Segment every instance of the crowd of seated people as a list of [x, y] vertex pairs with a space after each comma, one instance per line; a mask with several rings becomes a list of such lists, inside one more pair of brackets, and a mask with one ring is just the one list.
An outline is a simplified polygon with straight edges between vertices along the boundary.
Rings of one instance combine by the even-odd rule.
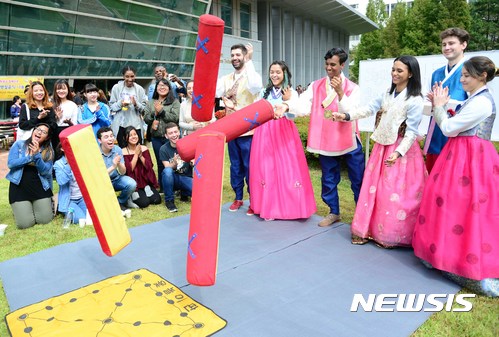
[[[26, 103], [18, 96], [14, 97], [10, 111], [12, 120], [17, 122], [17, 139], [10, 149], [8, 159], [9, 200], [17, 228], [24, 229], [39, 224], [49, 224], [59, 212], [63, 217], [70, 208], [73, 212], [72, 223], [78, 223], [82, 219], [88, 218], [87, 208], [80, 189], [60, 143], [59, 134], [65, 129], [78, 124], [87, 124], [91, 126], [113, 187], [117, 193], [117, 200], [124, 216], [130, 213], [130, 208], [141, 208], [161, 204], [163, 186], [161, 182], [163, 163], [159, 158], [160, 147], [168, 141], [165, 137], [166, 123], [174, 123], [178, 129], [180, 104], [183, 95], [178, 96], [178, 84], [164, 78], [154, 81], [154, 94], [149, 103], [144, 88], [135, 82], [135, 68], [128, 66], [123, 69], [123, 80], [114, 85], [109, 102], [102, 90], [92, 83], [86, 84], [81, 93], [76, 93], [65, 79], [57, 80], [50, 95], [43, 82], [31, 82], [25, 89]], [[146, 128], [151, 145], [154, 150], [150, 152], [145, 136]], [[59, 188], [54, 190], [54, 179]], [[151, 158], [154, 151], [155, 159]]]

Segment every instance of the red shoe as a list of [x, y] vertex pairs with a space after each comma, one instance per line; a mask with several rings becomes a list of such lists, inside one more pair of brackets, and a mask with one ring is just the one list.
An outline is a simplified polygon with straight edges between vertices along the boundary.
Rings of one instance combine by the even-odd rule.
[[241, 200], [235, 200], [229, 208], [229, 211], [233, 211], [232, 212], [236, 211], [243, 205], [243, 201]]
[[253, 216], [255, 214], [252, 208], [250, 207], [252, 206], [248, 207], [248, 209], [246, 213], [247, 216]]

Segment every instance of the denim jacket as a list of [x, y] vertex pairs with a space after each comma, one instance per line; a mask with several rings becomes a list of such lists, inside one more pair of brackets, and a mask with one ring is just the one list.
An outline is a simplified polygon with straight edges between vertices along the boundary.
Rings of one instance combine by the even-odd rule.
[[54, 168], [55, 172], [56, 180], [59, 186], [58, 199], [58, 211], [65, 213], [69, 207], [70, 201], [70, 183], [73, 177], [73, 173], [69, 165], [65, 156], [64, 156], [57, 160], [54, 164]]
[[27, 154], [27, 146], [25, 146], [25, 140], [18, 140], [13, 145], [9, 152], [8, 159], [8, 167], [10, 170], [6, 177], [6, 179], [16, 185], [19, 185], [23, 174], [24, 167], [30, 163], [34, 163], [38, 171], [38, 175], [42, 184], [44, 190], [52, 189], [52, 170], [53, 164], [52, 160], [46, 162], [42, 158], [41, 152], [32, 156]]
[[105, 104], [99, 101], [99, 107], [100, 105], [99, 111], [95, 112], [95, 113], [90, 110], [87, 103], [80, 107], [78, 115], [78, 124], [91, 124], [95, 135], [97, 135], [97, 131], [102, 127], [111, 125], [110, 108]]

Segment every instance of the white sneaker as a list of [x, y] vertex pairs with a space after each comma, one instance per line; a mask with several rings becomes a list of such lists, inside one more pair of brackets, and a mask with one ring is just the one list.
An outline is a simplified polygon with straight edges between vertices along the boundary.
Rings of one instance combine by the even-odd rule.
[[131, 210], [129, 209], [124, 210], [122, 212], [122, 216], [128, 218], [132, 217], [131, 216]]
[[148, 185], [146, 185], [144, 189], [144, 191], [147, 197], [151, 197], [153, 194], [153, 192], [150, 186]]

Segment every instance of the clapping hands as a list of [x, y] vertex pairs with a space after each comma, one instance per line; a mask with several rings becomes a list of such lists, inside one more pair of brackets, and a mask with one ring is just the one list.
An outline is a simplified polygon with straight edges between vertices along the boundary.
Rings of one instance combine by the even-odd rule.
[[438, 107], [446, 105], [449, 101], [450, 98], [448, 92], [448, 87], [443, 88], [445, 87], [442, 86], [442, 82], [438, 82], [433, 85], [431, 95], [430, 93], [426, 96], [431, 100], [433, 107]]
[[39, 144], [37, 140], [33, 138], [28, 146], [29, 150], [29, 154], [32, 156], [38, 153], [40, 150]]

